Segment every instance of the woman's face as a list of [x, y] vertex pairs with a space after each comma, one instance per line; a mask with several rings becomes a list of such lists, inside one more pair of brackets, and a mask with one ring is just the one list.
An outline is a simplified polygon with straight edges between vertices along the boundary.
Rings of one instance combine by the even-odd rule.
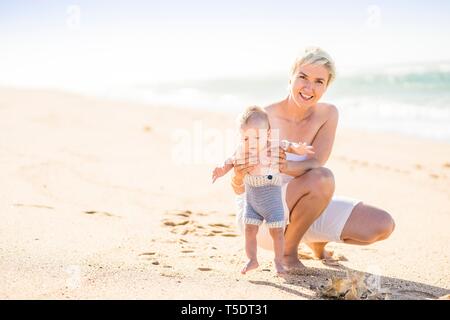
[[328, 70], [322, 65], [309, 64], [305, 65], [299, 66], [292, 76], [289, 82], [290, 84], [290, 95], [292, 100], [300, 107], [309, 107], [315, 105], [326, 91], [329, 74]]

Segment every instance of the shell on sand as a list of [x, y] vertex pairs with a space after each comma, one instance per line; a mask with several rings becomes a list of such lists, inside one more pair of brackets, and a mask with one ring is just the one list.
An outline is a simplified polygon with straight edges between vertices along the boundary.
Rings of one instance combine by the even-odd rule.
[[365, 277], [364, 273], [358, 272], [348, 272], [345, 277], [334, 277], [330, 279], [328, 283], [320, 292], [321, 296], [326, 297], [338, 299], [353, 300], [358, 300], [369, 297], [374, 298], [379, 298], [378, 294], [371, 293], [365, 282]]

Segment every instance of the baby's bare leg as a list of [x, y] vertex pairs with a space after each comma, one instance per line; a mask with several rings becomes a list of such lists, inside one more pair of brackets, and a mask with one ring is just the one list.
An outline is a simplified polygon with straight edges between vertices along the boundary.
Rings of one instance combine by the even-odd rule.
[[270, 228], [269, 230], [273, 240], [274, 249], [275, 257], [274, 261], [276, 270], [278, 274], [282, 274], [286, 272], [283, 266], [284, 248], [284, 228]]
[[256, 237], [258, 230], [258, 225], [246, 224], [245, 227], [245, 246], [246, 254], [249, 260], [244, 266], [240, 273], [244, 274], [249, 271], [258, 267], [259, 265], [257, 259], [257, 242]]

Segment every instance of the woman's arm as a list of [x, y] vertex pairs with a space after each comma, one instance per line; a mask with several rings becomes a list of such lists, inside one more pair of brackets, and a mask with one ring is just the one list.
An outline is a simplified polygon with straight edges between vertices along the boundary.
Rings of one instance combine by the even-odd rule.
[[303, 175], [306, 172], [312, 169], [317, 168], [321, 166], [318, 160], [314, 158], [310, 159], [309, 159], [302, 161], [286, 161], [285, 167], [281, 166], [280, 167], [280, 171], [285, 174], [290, 175], [295, 177]]
[[331, 153], [335, 138], [336, 129], [337, 127], [339, 114], [337, 109], [334, 105], [328, 104], [325, 105], [323, 110], [326, 121], [322, 125], [316, 134], [311, 144], [314, 148], [315, 153], [313, 157], [318, 160], [321, 166], [325, 165]]
[[324, 122], [317, 132], [311, 144], [314, 149], [314, 155], [310, 154], [308, 156], [308, 160], [302, 161], [286, 161], [285, 166], [280, 166], [281, 172], [295, 177], [299, 176], [311, 169], [323, 166], [327, 161], [331, 153], [336, 131], [338, 120], [338, 109], [333, 105], [328, 104], [324, 106], [322, 111], [326, 120]]

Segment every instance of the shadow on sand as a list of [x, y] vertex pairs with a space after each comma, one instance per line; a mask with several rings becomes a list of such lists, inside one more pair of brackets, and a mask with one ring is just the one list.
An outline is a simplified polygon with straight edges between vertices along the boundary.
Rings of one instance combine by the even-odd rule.
[[[250, 283], [257, 285], [271, 286], [297, 296], [307, 299], [326, 299], [319, 294], [320, 287], [326, 285], [327, 281], [333, 277], [338, 277], [342, 278], [346, 276], [348, 272], [359, 272], [365, 275], [365, 279], [372, 279], [378, 282], [381, 288], [389, 290], [388, 300], [419, 300], [436, 299], [443, 295], [450, 294], [450, 290], [417, 282], [395, 278], [375, 275], [373, 274], [352, 269], [342, 265], [335, 266], [331, 269], [326, 269], [311, 267], [307, 268], [307, 272], [300, 274], [289, 274], [284, 277], [286, 285], [268, 281], [249, 280]], [[302, 287], [314, 293], [306, 294], [292, 287]]]

